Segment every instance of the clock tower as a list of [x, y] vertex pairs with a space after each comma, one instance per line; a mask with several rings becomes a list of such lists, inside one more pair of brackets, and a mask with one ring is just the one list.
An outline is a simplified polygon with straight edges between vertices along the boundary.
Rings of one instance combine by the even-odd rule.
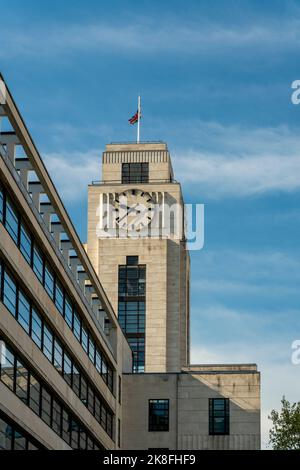
[[107, 144], [102, 161], [102, 181], [89, 184], [88, 203], [88, 233], [87, 252], [117, 315], [121, 326], [133, 351], [135, 372], [178, 372], [189, 363], [189, 288], [190, 266], [184, 233], [184, 207], [181, 186], [174, 178], [169, 151], [165, 143]]

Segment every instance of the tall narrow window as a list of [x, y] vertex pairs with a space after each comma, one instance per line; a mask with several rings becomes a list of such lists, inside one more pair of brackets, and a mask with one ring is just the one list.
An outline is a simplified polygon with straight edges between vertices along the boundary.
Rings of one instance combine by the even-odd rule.
[[16, 243], [18, 243], [18, 227], [19, 225], [17, 212], [16, 211], [10, 200], [7, 197], [6, 202], [6, 215], [5, 226], [10, 235], [15, 242]]
[[223, 398], [213, 398], [209, 400], [209, 435], [229, 435], [229, 399]]
[[145, 367], [145, 327], [146, 291], [145, 287], [146, 277], [146, 266], [138, 264], [138, 256], [128, 256], [126, 265], [119, 266], [119, 293], [118, 314], [120, 325], [123, 330], [132, 349], [133, 353], [133, 372], [143, 372]]
[[30, 235], [27, 229], [22, 222], [20, 230], [20, 250], [28, 263], [31, 264], [31, 257], [32, 243]]
[[0, 222], [3, 222], [4, 210], [4, 194], [2, 189], [0, 185]]
[[20, 291], [19, 290], [18, 301], [18, 321], [25, 330], [28, 334], [29, 333], [30, 323], [30, 305], [28, 300], [24, 294]]
[[13, 280], [8, 274], [5, 270], [4, 273], [4, 283], [3, 302], [4, 304], [14, 317], [15, 315], [16, 317], [16, 313], [17, 293], [16, 295], [17, 290], [16, 286]]
[[154, 431], [158, 432], [165, 432], [169, 431], [169, 399], [149, 399], [149, 431], [154, 432]]

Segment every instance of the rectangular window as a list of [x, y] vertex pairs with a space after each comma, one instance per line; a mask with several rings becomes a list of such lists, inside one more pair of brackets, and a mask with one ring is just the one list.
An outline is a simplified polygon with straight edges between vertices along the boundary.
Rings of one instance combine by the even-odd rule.
[[34, 244], [33, 255], [33, 270], [41, 283], [43, 283], [43, 267], [44, 269], [43, 261], [43, 257], [41, 252], [37, 246], [35, 245]]
[[42, 387], [41, 400], [41, 417], [48, 426], [52, 425], [51, 424], [51, 397], [44, 387]]
[[72, 305], [68, 297], [66, 295], [65, 298], [65, 319], [69, 327], [72, 329], [73, 323], [73, 310]]
[[29, 400], [29, 405], [32, 410], [38, 415], [39, 415], [40, 405], [40, 384], [33, 374], [30, 374], [30, 379]]
[[149, 431], [154, 432], [169, 432], [169, 399], [149, 399]]
[[63, 315], [63, 311], [64, 299], [63, 289], [59, 281], [57, 280], [56, 279], [55, 288], [55, 304], [61, 315]]
[[15, 365], [15, 357], [13, 353], [2, 343], [1, 348], [1, 381], [13, 391], [14, 391], [14, 387]]
[[102, 368], [101, 366], [102, 362], [101, 354], [99, 350], [97, 348], [96, 351], [96, 363], [95, 363], [97, 371], [101, 374]]
[[9, 199], [7, 197], [6, 202], [6, 215], [5, 226], [8, 232], [17, 245], [18, 243], [18, 228], [19, 224], [17, 212]]
[[55, 338], [54, 343], [54, 365], [57, 370], [61, 373], [62, 373], [63, 365], [63, 350], [61, 345], [59, 341]]
[[86, 353], [88, 352], [88, 335], [87, 331], [83, 325], [82, 324], [81, 338], [81, 342], [82, 346]]
[[28, 231], [25, 227], [23, 223], [21, 224], [20, 233], [20, 250], [24, 257], [26, 261], [30, 264], [31, 264], [31, 259], [32, 243], [30, 235]]
[[94, 393], [90, 386], [89, 388], [88, 386], [88, 408], [91, 413], [94, 414]]
[[87, 403], [87, 384], [85, 379], [83, 378], [85, 377], [81, 377], [81, 382], [80, 397], [81, 401], [86, 405]]
[[28, 402], [28, 371], [24, 366], [19, 360], [17, 360], [16, 365], [16, 394], [26, 405]]
[[52, 300], [53, 298], [54, 300], [54, 275], [52, 270], [48, 264], [49, 263], [46, 263], [45, 268], [45, 289]]
[[21, 291], [19, 291], [18, 300], [18, 321], [23, 328], [24, 328], [27, 333], [29, 333], [30, 325], [30, 305], [28, 300], [25, 296]]
[[119, 418], [118, 420], [118, 446], [120, 449], [121, 445], [121, 422]]
[[122, 166], [122, 183], [148, 183], [149, 181], [149, 164], [147, 163], [123, 163]]
[[53, 335], [52, 333], [46, 325], [44, 325], [43, 338], [43, 352], [50, 362], [52, 362], [53, 354]]
[[119, 376], [118, 383], [118, 396], [119, 404], [121, 404], [122, 398], [122, 391], [121, 387], [122, 383], [121, 380], [121, 376]]
[[95, 360], [95, 345], [93, 340], [90, 334], [89, 337], [89, 357], [90, 359], [94, 364]]
[[95, 396], [95, 416], [96, 420], [100, 423], [101, 417], [101, 403], [97, 396]]
[[63, 373], [65, 381], [71, 386], [72, 384], [72, 362], [69, 356], [65, 351], [64, 354], [64, 366]]
[[65, 410], [63, 410], [62, 425], [63, 423], [63, 431], [62, 436], [65, 441], [69, 444], [70, 444], [71, 432], [71, 422], [70, 424], [71, 419], [67, 411]]
[[59, 436], [61, 432], [61, 419], [62, 409], [60, 404], [54, 399], [53, 398], [52, 411], [52, 428]]
[[229, 399], [223, 398], [210, 398], [209, 401], [209, 435], [229, 435]]
[[74, 310], [74, 320], [73, 329], [75, 337], [80, 341], [81, 326], [81, 322], [80, 318], [76, 312]]
[[17, 288], [13, 280], [8, 274], [5, 270], [4, 272], [4, 283], [3, 302], [5, 306], [6, 306], [13, 316], [16, 316]]
[[4, 194], [2, 189], [0, 186], [0, 222], [3, 222], [4, 210]]
[[31, 332], [31, 336], [33, 340], [40, 349], [41, 349], [42, 343], [42, 321], [40, 316], [33, 308], [32, 311], [32, 319]]
[[75, 393], [79, 398], [80, 396], [80, 374], [79, 370], [75, 364], [73, 362], [72, 380], [72, 387]]

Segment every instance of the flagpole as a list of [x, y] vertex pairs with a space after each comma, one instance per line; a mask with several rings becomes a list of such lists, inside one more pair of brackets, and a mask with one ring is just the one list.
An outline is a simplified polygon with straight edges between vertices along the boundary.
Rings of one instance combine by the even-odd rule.
[[141, 142], [140, 141], [140, 113], [141, 103], [140, 96], [138, 96], [138, 115], [137, 132], [137, 143]]

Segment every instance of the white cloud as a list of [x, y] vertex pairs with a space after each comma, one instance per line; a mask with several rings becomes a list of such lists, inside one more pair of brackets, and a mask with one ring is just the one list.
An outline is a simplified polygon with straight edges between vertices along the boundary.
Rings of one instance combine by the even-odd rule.
[[299, 20], [266, 21], [260, 24], [256, 21], [242, 26], [208, 22], [204, 20], [192, 22], [185, 25], [169, 18], [158, 23], [157, 19], [141, 18], [136, 18], [130, 23], [126, 21], [110, 23], [96, 22], [92, 23], [55, 25], [48, 24], [38, 27], [32, 27], [25, 32], [24, 28], [15, 29], [2, 27], [3, 44], [6, 46], [0, 49], [0, 57], [11, 56], [41, 56], [46, 54], [57, 58], [57, 54], [68, 54], [78, 51], [97, 51], [101, 53], [112, 52], [141, 52], [149, 54], [168, 52], [183, 52], [187, 54], [202, 54], [206, 55], [214, 51], [227, 50], [232, 54], [236, 49], [244, 53], [246, 47], [254, 47], [257, 55], [263, 49], [274, 50], [277, 54], [279, 49], [297, 49], [300, 43]]
[[75, 202], [83, 198], [87, 195], [87, 186], [94, 180], [100, 180], [101, 159], [100, 161], [101, 153], [99, 150], [91, 150], [87, 152], [79, 152], [47, 153], [43, 155], [45, 163], [51, 177], [52, 177], [60, 195], [63, 201], [70, 202]]
[[[300, 169], [300, 137], [297, 131], [284, 126], [269, 128], [246, 128], [239, 126], [225, 126], [217, 123], [195, 122], [182, 126], [176, 122], [176, 129], [184, 128], [185, 134], [185, 142], [189, 141], [190, 149], [175, 151], [173, 155], [175, 174], [180, 176], [180, 180], [184, 182], [187, 189], [197, 192], [198, 196], [211, 198], [249, 196], [258, 195], [274, 191], [292, 192], [300, 189], [300, 180], [298, 176]], [[180, 130], [177, 135], [180, 139]]]

